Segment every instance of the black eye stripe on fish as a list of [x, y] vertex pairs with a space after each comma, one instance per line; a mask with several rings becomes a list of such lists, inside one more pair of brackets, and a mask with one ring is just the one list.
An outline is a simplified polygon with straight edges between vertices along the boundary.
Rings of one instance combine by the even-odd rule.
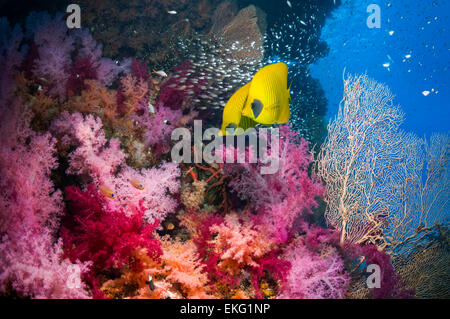
[[261, 113], [263, 108], [263, 105], [261, 101], [257, 99], [254, 99], [252, 103], [251, 102], [251, 106], [254, 116], [255, 120]]
[[232, 134], [234, 134], [232, 133], [236, 130], [237, 126], [235, 123], [231, 123], [226, 127], [226, 131]]

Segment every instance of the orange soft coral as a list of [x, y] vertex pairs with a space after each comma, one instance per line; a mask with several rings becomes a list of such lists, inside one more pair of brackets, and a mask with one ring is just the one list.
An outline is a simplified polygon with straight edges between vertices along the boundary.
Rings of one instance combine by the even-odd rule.
[[161, 239], [164, 254], [162, 260], [165, 265], [164, 270], [166, 274], [166, 281], [171, 282], [174, 286], [179, 285], [183, 295], [189, 298], [213, 298], [209, 293], [207, 286], [208, 279], [206, 274], [203, 269], [204, 268], [199, 259], [195, 244], [191, 241], [182, 242], [178, 240], [170, 240], [167, 236]]
[[132, 113], [135, 109], [136, 105], [149, 94], [149, 83], [143, 79], [139, 79], [130, 74], [126, 76], [121, 78], [121, 89], [120, 93], [121, 93], [123, 97], [122, 104], [126, 107], [125, 112], [127, 114]]
[[108, 89], [96, 80], [85, 80], [86, 89], [82, 91], [80, 96], [74, 96], [69, 99], [68, 103], [69, 109], [85, 113], [93, 113], [99, 115], [110, 127], [114, 127], [117, 120], [118, 120], [116, 98], [116, 91]]
[[[208, 285], [208, 278], [199, 259], [194, 243], [190, 241], [182, 242], [178, 240], [172, 240], [168, 237], [159, 238], [162, 243], [163, 255], [160, 262], [158, 262], [148, 256], [144, 248], [134, 251], [134, 258], [140, 261], [143, 267], [139, 269], [124, 268], [121, 277], [117, 279], [108, 281], [104, 283], [101, 289], [108, 296], [112, 298], [117, 298], [121, 297], [130, 298], [159, 299], [172, 298], [170, 299], [187, 298], [214, 298]], [[150, 289], [148, 280], [150, 275], [154, 286], [154, 290]]]
[[273, 243], [268, 238], [263, 231], [252, 225], [251, 222], [242, 220], [237, 214], [230, 214], [225, 217], [224, 223], [211, 226], [210, 231], [216, 235], [213, 240], [216, 253], [220, 253], [221, 259], [218, 265], [222, 270], [229, 272], [233, 275], [239, 274], [244, 266], [252, 266], [257, 267], [258, 265], [255, 260], [263, 256], [273, 248]]

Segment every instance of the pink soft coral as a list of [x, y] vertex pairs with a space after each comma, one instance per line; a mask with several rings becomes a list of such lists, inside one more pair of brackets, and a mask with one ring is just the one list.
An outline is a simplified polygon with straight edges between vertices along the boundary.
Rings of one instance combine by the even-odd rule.
[[0, 247], [0, 291], [6, 292], [9, 283], [12, 289], [19, 295], [35, 298], [67, 298], [71, 299], [78, 298], [90, 298], [85, 285], [81, 279], [82, 274], [88, 271], [89, 267], [89, 263], [82, 263], [77, 260], [73, 263], [68, 259], [64, 259], [64, 254], [61, 240], [54, 244], [54, 238], [47, 228], [31, 227], [25, 224], [20, 224], [15, 227], [15, 233], [20, 235], [20, 239], [13, 235], [5, 235], [1, 238]]
[[54, 156], [55, 150], [55, 142], [49, 133], [41, 135], [29, 129], [29, 121], [32, 114], [21, 105], [21, 100], [16, 98], [10, 107], [0, 105], [0, 186], [1, 192], [0, 202], [1, 232], [13, 231], [16, 225], [23, 223], [33, 225], [40, 225], [47, 224], [52, 229], [56, 229], [58, 222], [58, 216], [61, 212], [62, 205], [60, 191], [56, 191], [49, 177], [52, 169], [56, 168], [57, 164]]
[[[60, 241], [55, 244], [54, 235], [59, 225], [59, 216], [62, 212], [62, 200], [60, 191], [56, 191], [49, 177], [51, 172], [57, 165], [54, 155], [55, 149], [55, 142], [48, 133], [43, 135], [38, 134], [29, 129], [30, 112], [22, 107], [20, 99], [16, 98], [10, 108], [0, 104], [0, 232], [2, 236], [0, 240], [0, 289], [3, 293], [9, 285], [20, 295], [38, 298], [87, 298], [88, 294], [81, 283], [80, 276], [86, 269], [87, 264], [81, 264], [75, 260], [73, 264], [64, 258]], [[79, 283], [74, 285], [67, 284], [69, 279]]]
[[[79, 113], [69, 114], [64, 112], [60, 118], [53, 122], [51, 129], [60, 139], [63, 144], [75, 146], [77, 148], [69, 155], [70, 165], [67, 172], [85, 177], [86, 183], [92, 183], [97, 187], [104, 185], [112, 189], [117, 195], [117, 199], [107, 199], [107, 205], [113, 209], [123, 209], [129, 215], [141, 205], [145, 208], [145, 218], [151, 222], [157, 219], [163, 220], [168, 213], [174, 213], [178, 204], [174, 197], [179, 191], [180, 185], [177, 178], [180, 173], [178, 165], [174, 163], [164, 163], [158, 168], [143, 169], [139, 171], [133, 169], [125, 163], [125, 154], [120, 148], [120, 143], [116, 138], [106, 139], [100, 119], [90, 115], [84, 117]], [[136, 188], [132, 181], [143, 184], [143, 189]]]
[[[231, 181], [229, 186], [243, 199], [250, 199], [252, 208], [256, 213], [253, 218], [254, 222], [264, 226], [268, 232], [272, 234], [275, 240], [279, 242], [285, 242], [295, 235], [295, 226], [297, 221], [307, 213], [311, 213], [313, 208], [318, 205], [316, 198], [324, 194], [325, 189], [319, 180], [313, 175], [309, 174], [308, 169], [313, 157], [309, 153], [308, 142], [298, 137], [298, 133], [292, 131], [289, 126], [284, 126], [280, 128], [279, 163], [279, 170], [273, 174], [260, 174], [261, 163], [255, 164], [238, 164], [227, 166], [231, 172], [240, 172], [240, 177]], [[247, 157], [253, 153], [247, 150]]]
[[[31, 39], [37, 53], [32, 62], [32, 73], [35, 78], [43, 79], [51, 95], [64, 101], [68, 92], [73, 95], [84, 88], [83, 80], [92, 79], [98, 80], [104, 85], [110, 85], [120, 72], [129, 72], [130, 61], [124, 59], [120, 65], [109, 59], [102, 56], [102, 45], [98, 44], [86, 29], [71, 31], [67, 28], [66, 23], [62, 14], [57, 14], [53, 17], [46, 12], [32, 12], [27, 18], [26, 24], [27, 32], [27, 37]], [[74, 55], [74, 64], [71, 60]]]
[[344, 298], [350, 279], [348, 275], [344, 271], [344, 262], [336, 251], [331, 248], [328, 251], [324, 250], [321, 254], [311, 251], [301, 242], [294, 242], [288, 246], [282, 257], [291, 263], [291, 269], [281, 290], [280, 298], [301, 299], [331, 299]]
[[143, 128], [143, 139], [146, 146], [152, 148], [154, 154], [158, 156], [163, 153], [168, 153], [170, 150], [170, 137], [172, 132], [177, 126], [178, 122], [182, 119], [183, 115], [181, 110], [173, 110], [162, 105], [154, 107], [154, 113], [149, 111], [148, 102], [145, 98], [143, 101], [136, 106], [136, 116], [134, 116], [134, 120], [136, 120], [139, 126]]

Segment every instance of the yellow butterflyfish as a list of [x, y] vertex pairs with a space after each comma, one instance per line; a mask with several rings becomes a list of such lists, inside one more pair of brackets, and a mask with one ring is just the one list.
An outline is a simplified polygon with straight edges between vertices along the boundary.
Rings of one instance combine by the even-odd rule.
[[268, 125], [285, 123], [289, 121], [290, 113], [289, 105], [290, 97], [290, 87], [287, 89], [287, 84], [288, 66], [282, 62], [268, 65], [260, 69], [255, 75], [250, 83], [248, 94], [242, 113], [242, 115], [262, 124]]
[[226, 104], [223, 113], [223, 117], [220, 135], [234, 134], [241, 134], [249, 128], [254, 126], [257, 123], [248, 117], [242, 115], [242, 111], [246, 101], [248, 94], [251, 82], [249, 82], [234, 93]]

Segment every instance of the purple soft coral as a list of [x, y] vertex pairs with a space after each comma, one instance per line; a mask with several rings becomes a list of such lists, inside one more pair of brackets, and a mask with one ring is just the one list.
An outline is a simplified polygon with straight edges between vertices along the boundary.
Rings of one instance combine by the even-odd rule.
[[64, 100], [66, 96], [66, 87], [70, 74], [69, 72], [71, 64], [71, 53], [74, 48], [74, 37], [67, 34], [68, 30], [62, 14], [57, 14], [53, 18], [46, 12], [32, 13], [27, 17], [27, 32], [33, 34], [33, 40], [37, 47], [39, 56], [35, 62], [32, 70], [35, 77], [40, 78], [44, 78], [49, 87], [49, 93], [54, 96]]
[[301, 241], [299, 242], [294, 242], [287, 248], [283, 258], [291, 263], [291, 269], [286, 279], [286, 282], [282, 284], [281, 298], [307, 299], [315, 299], [344, 298], [347, 290], [347, 287], [350, 282], [350, 277], [344, 271], [344, 263], [338, 254], [334, 249], [324, 250], [320, 254], [312, 251], [306, 248]]

